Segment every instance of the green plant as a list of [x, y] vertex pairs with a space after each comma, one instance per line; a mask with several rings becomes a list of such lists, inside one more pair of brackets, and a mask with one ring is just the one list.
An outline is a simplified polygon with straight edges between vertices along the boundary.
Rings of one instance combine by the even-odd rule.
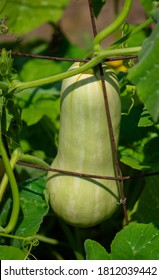
[[[131, 9], [132, 0], [125, 0], [123, 9], [119, 12], [119, 1], [98, 1], [88, 1], [93, 28], [94, 38], [87, 38], [87, 50], [72, 44], [64, 35], [58, 20], [62, 17], [64, 9], [68, 4], [68, 0], [59, 0], [56, 5], [50, 0], [44, 2], [27, 0], [23, 3], [15, 2], [14, 7], [12, 1], [0, 1], [0, 34], [8, 33], [14, 35], [13, 42], [1, 41], [0, 82], [0, 154], [2, 163], [0, 193], [0, 255], [1, 259], [11, 258], [24, 259], [31, 259], [33, 254], [36, 258], [72, 259], [158, 259], [159, 231], [158, 207], [159, 187], [158, 176], [159, 158], [158, 147], [159, 143], [158, 106], [158, 46], [159, 42], [158, 35], [159, 30], [158, 1], [142, 0], [137, 2], [146, 14], [146, 19], [139, 24], [127, 24], [126, 19]], [[94, 213], [89, 213], [95, 209], [84, 209], [83, 214], [87, 213], [89, 218], [86, 222], [81, 220], [75, 225], [82, 226], [89, 226], [88, 229], [70, 226], [56, 215], [50, 208], [48, 198], [44, 196], [48, 170], [50, 178], [56, 175], [60, 181], [66, 179], [86, 182], [89, 176], [90, 183], [99, 181], [105, 185], [109, 184], [119, 191], [113, 209], [108, 213], [108, 209], [99, 212], [103, 214], [93, 221]], [[69, 82], [72, 88], [72, 81], [76, 81], [76, 77], [82, 77], [81, 84], [85, 81], [85, 75], [89, 76], [89, 83], [85, 85], [87, 95], [91, 79], [96, 80], [96, 84], [101, 83], [99, 98], [95, 105], [95, 109], [91, 108], [91, 98], [89, 98], [89, 109], [81, 105], [78, 107], [86, 113], [91, 109], [91, 118], [87, 115], [84, 119], [89, 122], [86, 133], [81, 133], [81, 127], [76, 127], [71, 135], [64, 124], [71, 115], [71, 111], [66, 114], [63, 109], [70, 108], [64, 105], [70, 102], [69, 95], [65, 98], [63, 92], [60, 111], [60, 98], [61, 80], [67, 88]], [[75, 135], [84, 140], [86, 136], [93, 145], [92, 151], [85, 149], [86, 158], [91, 160], [89, 156], [93, 156], [93, 152], [99, 151], [98, 146], [103, 139], [109, 139], [109, 145], [104, 147], [101, 158], [106, 163], [108, 158], [112, 173], [107, 173], [107, 166], [100, 167], [94, 159], [91, 164], [84, 164], [75, 168], [81, 161], [81, 150], [78, 146], [73, 150], [74, 139]], [[120, 89], [120, 94], [116, 96], [121, 104], [121, 127], [118, 141], [118, 133], [114, 128], [114, 116], [119, 121], [120, 117], [112, 106], [108, 83], [108, 69], [103, 76], [105, 70], [100, 65], [111, 64], [115, 71]], [[115, 21], [99, 32], [96, 30], [95, 17], [100, 16], [100, 12], [103, 6], [114, 7]], [[38, 38], [30, 39], [24, 35], [44, 22], [48, 22], [53, 34], [49, 42]], [[95, 139], [93, 132], [89, 133], [88, 128], [90, 124], [99, 123], [98, 132], [106, 130], [106, 137]], [[72, 144], [67, 151], [68, 143], [61, 143], [63, 135], [60, 127], [60, 137], [58, 138], [60, 125]], [[98, 103], [103, 120], [94, 120], [94, 110], [98, 109]], [[73, 160], [64, 164], [60, 150], [64, 156], [68, 152]], [[115, 34], [113, 43], [105, 45], [105, 41], [111, 33]], [[82, 62], [75, 68], [67, 71], [73, 61]], [[83, 91], [75, 84], [75, 92], [80, 91], [78, 99], [82, 99]], [[118, 60], [124, 64], [116, 68], [112, 65]], [[82, 214], [81, 204], [74, 209]], [[34, 14], [34, 21], [28, 21], [29, 15]], [[61, 216], [70, 223], [76, 223], [67, 217]], [[77, 121], [79, 116], [75, 115], [71, 120]], [[76, 107], [72, 106], [72, 113], [76, 112]], [[117, 200], [119, 204], [118, 210], [115, 211]], [[66, 186], [64, 191], [66, 196], [68, 191]], [[63, 207], [66, 201], [61, 201]], [[110, 210], [113, 205], [109, 202]], [[56, 178], [51, 178], [48, 183]], [[86, 143], [86, 149], [90, 146]], [[108, 148], [110, 154], [106, 154]]]

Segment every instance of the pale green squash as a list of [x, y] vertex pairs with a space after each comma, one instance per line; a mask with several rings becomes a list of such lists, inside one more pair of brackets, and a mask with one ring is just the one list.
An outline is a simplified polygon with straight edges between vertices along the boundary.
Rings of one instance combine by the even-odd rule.
[[[91, 70], [86, 73], [82, 73], [66, 79], [62, 82], [61, 97], [61, 108], [60, 125], [58, 153], [51, 166], [53, 168], [76, 172], [100, 175], [115, 176], [115, 171], [106, 115], [103, 93], [99, 73], [98, 71], [94, 72]], [[118, 207], [119, 196], [118, 181], [99, 179], [87, 178], [51, 172], [48, 172], [47, 187], [50, 197], [50, 203], [52, 208], [56, 214], [70, 224], [79, 227], [88, 227], [93, 226], [110, 217]], [[119, 94], [119, 88], [116, 76], [113, 71], [104, 65], [105, 80], [115, 140], [116, 146], [118, 141], [121, 113], [121, 106]], [[71, 68], [72, 69], [79, 67], [79, 63], [75, 63]]]

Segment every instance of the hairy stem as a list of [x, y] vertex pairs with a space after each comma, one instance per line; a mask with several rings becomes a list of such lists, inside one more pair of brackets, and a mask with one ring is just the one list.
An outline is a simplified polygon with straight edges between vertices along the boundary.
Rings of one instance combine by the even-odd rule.
[[[8, 184], [8, 180], [9, 182], [7, 174], [5, 173], [2, 179], [0, 186], [0, 202], [1, 202], [5, 191]], [[19, 159], [19, 156], [18, 158], [16, 153], [13, 153], [13, 154], [10, 160], [10, 165], [12, 169], [13, 170], [15, 166], [15, 165]]]
[[36, 237], [39, 241], [53, 245], [59, 245], [66, 246], [67, 248], [68, 244], [67, 243], [61, 242], [59, 240], [48, 237], [38, 234], [37, 233], [34, 237], [35, 239]]
[[27, 82], [14, 81], [14, 83], [11, 88], [10, 91], [13, 91], [15, 94], [21, 92], [22, 90], [34, 87], [48, 84], [56, 82], [83, 72], [89, 69], [94, 67], [100, 63], [105, 59], [108, 57], [114, 56], [118, 56], [134, 54], [138, 54], [138, 53], [141, 49], [141, 47], [132, 47], [134, 48], [116, 49], [110, 50], [104, 49], [97, 52], [96, 52], [94, 57], [88, 62], [80, 66], [79, 68], [65, 72], [49, 77]]
[[[12, 212], [7, 226], [1, 230], [6, 233], [10, 233], [15, 227], [17, 222], [20, 208], [20, 203], [19, 192], [16, 180], [9, 160], [5, 149], [1, 138], [0, 141], [0, 150], [4, 164], [6, 171], [7, 176], [8, 176], [12, 192], [13, 200]], [[19, 149], [16, 149], [13, 154], [12, 157], [14, 158], [13, 162], [16, 162], [19, 158]]]
[[[37, 157], [21, 153], [19, 148], [19, 152], [18, 153], [14, 152], [12, 156], [10, 161], [10, 165], [12, 169], [13, 170], [15, 166], [18, 161], [22, 161], [26, 163], [35, 164], [36, 166], [36, 164], [42, 167], [47, 168], [49, 167], [49, 164], [48, 164], [44, 161], [41, 159]], [[7, 174], [5, 173], [2, 179], [0, 186], [0, 202], [1, 202], [5, 191], [9, 180]]]

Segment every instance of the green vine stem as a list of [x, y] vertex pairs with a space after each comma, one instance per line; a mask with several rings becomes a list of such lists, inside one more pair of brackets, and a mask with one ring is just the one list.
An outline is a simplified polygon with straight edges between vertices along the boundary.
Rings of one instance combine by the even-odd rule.
[[10, 87], [10, 91], [13, 91], [14, 94], [16, 94], [26, 89], [38, 86], [40, 86], [56, 82], [83, 72], [89, 69], [94, 67], [100, 63], [105, 59], [108, 57], [116, 56], [129, 55], [133, 55], [137, 54], [141, 51], [141, 47], [134, 47], [130, 48], [110, 50], [104, 49], [96, 52], [94, 57], [88, 62], [82, 65], [78, 68], [73, 70], [61, 73], [50, 77], [44, 78], [37, 80], [26, 82], [14, 81], [11, 88]]
[[115, 21], [111, 24], [96, 35], [94, 39], [94, 48], [95, 50], [99, 48], [99, 44], [106, 38], [120, 27], [127, 17], [130, 11], [132, 3], [132, 0], [125, 0], [125, 2], [123, 8], [121, 12]]
[[[0, 202], [1, 202], [5, 191], [8, 183], [8, 175], [5, 173], [2, 179], [0, 186]], [[12, 170], [13, 170], [16, 163], [19, 159], [19, 157], [20, 153], [15, 151], [12, 156], [10, 160], [10, 165]]]
[[11, 157], [10, 162], [9, 160], [5, 149], [3, 143], [1, 138], [0, 141], [0, 151], [4, 164], [6, 172], [2, 179], [0, 187], [0, 203], [7, 186], [9, 180], [11, 188], [13, 197], [13, 206], [11, 216], [7, 226], [4, 228], [0, 228], [0, 231], [7, 233], [9, 233], [14, 229], [17, 222], [18, 216], [19, 216], [20, 204], [19, 192], [16, 180], [14, 176], [13, 170], [15, 166], [16, 163], [20, 160], [31, 163], [41, 165], [39, 166], [48, 167], [50, 166], [42, 160], [33, 156], [27, 155], [22, 154], [20, 148], [17, 148], [13, 153]]
[[68, 244], [60, 241], [59, 240], [48, 237], [38, 234], [35, 235], [30, 237], [17, 236], [15, 235], [4, 233], [5, 232], [0, 232], [0, 236], [2, 236], [8, 238], [16, 239], [21, 240], [25, 242], [29, 243], [36, 239], [39, 241], [52, 245], [58, 245], [66, 247], [68, 247]]
[[[22, 161], [26, 163], [34, 164], [45, 168], [49, 168], [50, 166], [46, 162], [39, 158], [31, 155], [21, 153], [19, 148], [19, 152], [18, 153], [14, 152], [12, 156], [10, 161], [10, 165], [12, 169], [13, 170], [17, 162]], [[0, 202], [1, 202], [5, 191], [8, 183], [8, 177], [6, 173], [5, 173], [2, 179], [0, 186]]]
[[114, 49], [118, 47], [125, 42], [130, 38], [130, 36], [132, 37], [133, 36], [138, 32], [145, 28], [153, 22], [155, 20], [151, 17], [149, 17], [149, 18], [145, 20], [146, 21], [136, 27], [131, 31], [129, 32], [123, 37], [115, 42], [106, 49], [109, 50]]
[[56, 239], [51, 238], [40, 234], [37, 234], [33, 237], [36, 239], [37, 239], [42, 242], [52, 245], [58, 245], [68, 247], [68, 244], [60, 241]]
[[[9, 179], [13, 197], [13, 201], [12, 212], [8, 224], [5, 228], [1, 228], [0, 230], [6, 233], [9, 233], [15, 228], [19, 214], [20, 207], [20, 203], [19, 192], [16, 180], [9, 160], [5, 149], [1, 138], [0, 141], [0, 150], [4, 164], [6, 171], [6, 173]], [[14, 157], [13, 162], [17, 160], [19, 157], [19, 149], [16, 149], [13, 154], [12, 157], [13, 159]]]
[[[119, 0], [114, 0], [114, 20], [118, 17], [119, 13]], [[118, 30], [115, 30], [114, 38], [117, 40], [121, 37], [121, 33], [120, 29], [116, 29]]]

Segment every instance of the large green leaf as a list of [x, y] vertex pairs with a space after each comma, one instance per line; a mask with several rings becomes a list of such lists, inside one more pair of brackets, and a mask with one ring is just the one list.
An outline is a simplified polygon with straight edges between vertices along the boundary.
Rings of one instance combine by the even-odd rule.
[[130, 70], [128, 75], [128, 79], [133, 82], [136, 86], [137, 88], [137, 92], [140, 99], [146, 106], [154, 121], [158, 121], [159, 111], [159, 93], [158, 95], [159, 89], [158, 77], [159, 75], [159, 54], [158, 50], [159, 42], [159, 23], [158, 23], [153, 30], [149, 38], [145, 40], [143, 44], [142, 49], [139, 55], [139, 60], [138, 64], [131, 69]]
[[3, 245], [5, 246], [0, 246], [0, 260], [24, 260], [26, 256], [25, 256], [24, 252], [23, 252], [18, 248], [11, 246], [7, 246]]
[[89, 260], [109, 260], [110, 258], [109, 254], [107, 252], [103, 246], [97, 242], [93, 240], [87, 239], [84, 244], [85, 249], [86, 253], [86, 259]]
[[120, 159], [123, 163], [135, 169], [140, 170], [149, 170], [152, 168], [159, 166], [159, 154], [158, 150], [159, 142], [159, 128], [152, 120], [150, 116], [147, 111], [148, 110], [143, 110], [143, 106], [133, 107], [128, 115], [123, 115], [121, 121], [120, 139], [118, 148]]
[[43, 116], [47, 116], [54, 124], [58, 124], [58, 119], [60, 107], [59, 102], [59, 98], [56, 96], [58, 93], [57, 89], [52, 87], [51, 89], [38, 88], [34, 90], [35, 91], [31, 90], [24, 91], [20, 94], [18, 95], [17, 99], [18, 105], [22, 110], [22, 119], [26, 122], [28, 126], [35, 124], [43, 118]]
[[159, 260], [159, 229], [152, 224], [130, 224], [130, 225], [126, 227], [117, 234], [113, 241], [111, 245], [111, 259], [116, 260]]
[[135, 169], [140, 170], [149, 170], [155, 167], [159, 167], [159, 153], [158, 149], [159, 143], [159, 137], [155, 136], [153, 137], [150, 133], [150, 137], [145, 138], [133, 144], [131, 148], [121, 147], [120, 145], [119, 149], [120, 157], [120, 161], [129, 166]]
[[9, 33], [20, 34], [26, 33], [39, 26], [46, 22], [50, 22], [55, 23], [61, 18], [64, 11], [69, 1], [70, 0], [60, 0], [56, 1], [50, 0], [26, 0], [20, 1], [8, 0], [5, 8], [1, 16], [7, 16], [8, 20], [8, 25], [9, 29]]
[[110, 260], [108, 259], [115, 260], [159, 260], [159, 227], [152, 224], [153, 223], [147, 224], [138, 224], [132, 223], [134, 224], [130, 224], [123, 229], [117, 233], [111, 245], [111, 252], [109, 255], [107, 252], [102, 246], [101, 244], [95, 241], [91, 240], [86, 240], [85, 243], [86, 259], [93, 260]]
[[[21, 208], [22, 212], [20, 217], [19, 218], [17, 229], [15, 233], [15, 235], [19, 236], [28, 237], [33, 236], [37, 233], [45, 215], [47, 214], [49, 207], [46, 201], [45, 201], [43, 192], [44, 192], [46, 182], [44, 177], [34, 180], [26, 181], [21, 187], [20, 196]], [[19, 247], [21, 247], [21, 241], [17, 239], [13, 239], [13, 245]]]
[[144, 189], [136, 206], [135, 207], [132, 211], [131, 219], [140, 222], [145, 223], [149, 223], [153, 221], [156, 222], [156, 220], [159, 224], [159, 180], [158, 176], [153, 176], [145, 178], [146, 184]]

